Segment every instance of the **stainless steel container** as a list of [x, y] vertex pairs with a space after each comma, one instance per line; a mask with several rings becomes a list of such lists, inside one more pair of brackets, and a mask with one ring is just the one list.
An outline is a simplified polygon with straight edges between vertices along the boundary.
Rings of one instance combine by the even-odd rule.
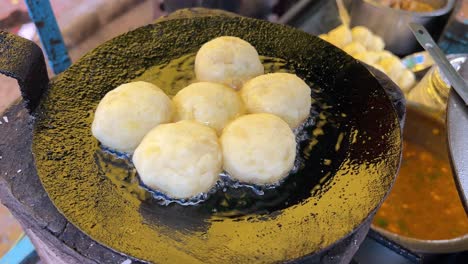
[[415, 12], [396, 9], [379, 5], [374, 2], [367, 0], [352, 0], [351, 13], [351, 24], [353, 27], [359, 25], [367, 27], [374, 33], [382, 37], [386, 45], [386, 49], [399, 56], [404, 56], [413, 53], [422, 49], [408, 27], [408, 23], [413, 22], [418, 23], [426, 27], [433, 38], [437, 40], [440, 36], [447, 22], [454, 7], [456, 0], [428, 0], [424, 1], [439, 9], [429, 12]]
[[[417, 103], [438, 111], [441, 117], [445, 117], [445, 112], [450, 89], [450, 83], [440, 71], [438, 66], [433, 66], [416, 86], [408, 93], [407, 98], [409, 101]], [[451, 54], [447, 56], [447, 58], [455, 69], [455, 70], [459, 71], [462, 65], [468, 61], [468, 54]]]

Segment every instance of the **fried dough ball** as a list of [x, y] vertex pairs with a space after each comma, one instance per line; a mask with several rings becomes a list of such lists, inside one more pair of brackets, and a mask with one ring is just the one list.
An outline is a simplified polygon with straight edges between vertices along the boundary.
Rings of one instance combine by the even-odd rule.
[[383, 59], [378, 63], [384, 70], [387, 75], [395, 82], [397, 82], [402, 72], [404, 71], [405, 67], [402, 63], [399, 58], [395, 57], [389, 57], [384, 59]]
[[385, 73], [385, 71], [383, 67], [378, 64], [368, 64], [370, 65], [376, 69], [384, 73]]
[[158, 190], [173, 198], [189, 198], [210, 190], [216, 182], [222, 169], [222, 153], [215, 130], [191, 120], [185, 120], [180, 122], [160, 125], [149, 132], [135, 151], [133, 158], [133, 162], [140, 177], [144, 184], [151, 188]]
[[318, 36], [319, 38], [325, 41], [329, 42], [328, 37], [328, 35], [326, 34], [322, 34]]
[[159, 124], [170, 122], [173, 116], [173, 108], [172, 103], [168, 96], [158, 87], [150, 83], [140, 81], [123, 84], [106, 94], [100, 102], [97, 107], [92, 125], [92, 133], [102, 144], [115, 150], [129, 153], [133, 152], [143, 138], [146, 133]]
[[195, 70], [196, 76], [199, 81], [206, 81], [223, 83], [236, 89], [240, 88], [244, 82], [254, 77], [264, 73], [264, 68], [261, 62], [258, 54], [255, 48], [249, 43], [237, 37], [223, 36], [214, 39], [204, 44], [199, 50], [196, 55], [195, 62]]
[[368, 28], [361, 26], [355, 26], [351, 31], [352, 37], [352, 41], [361, 43], [368, 51], [382, 51], [385, 45], [383, 41], [380, 37], [373, 34]]
[[224, 169], [234, 178], [242, 182], [257, 184], [269, 184], [276, 183], [288, 175], [293, 166], [296, 155], [296, 145], [295, 136], [287, 124], [280, 118], [271, 114], [252, 114], [242, 116], [229, 124], [225, 128], [220, 139], [223, 153], [224, 165]]
[[368, 52], [363, 52], [357, 53], [353, 55], [354, 58], [363, 62], [371, 65], [377, 63], [379, 59], [377, 52], [366, 51]]
[[241, 91], [241, 96], [249, 113], [270, 113], [278, 116], [288, 123], [291, 128], [295, 128], [301, 124], [309, 115], [311, 107], [311, 91], [309, 86], [301, 79], [294, 74], [284, 73], [272, 73], [259, 76], [251, 80], [245, 84]]
[[362, 53], [366, 52], [366, 48], [361, 44], [353, 41], [353, 42], [350, 43], [344, 46], [343, 49], [345, 52], [352, 56], [358, 54], [358, 53]]
[[351, 32], [352, 36], [352, 40], [360, 43], [366, 46], [369, 41], [373, 38], [373, 34], [372, 33], [368, 28], [361, 26], [357, 26], [353, 28], [352, 28]]
[[341, 25], [336, 28], [332, 30], [328, 33], [328, 37], [327, 41], [336, 46], [340, 48], [342, 48], [346, 45], [352, 42], [352, 36], [351, 32], [348, 28], [343, 25]]
[[231, 88], [223, 84], [207, 82], [199, 82], [188, 86], [179, 91], [173, 99], [176, 112], [175, 117], [175, 121], [184, 120], [193, 120], [211, 127], [220, 133], [226, 124], [237, 117], [243, 114], [245, 110], [243, 103], [238, 93]]
[[372, 51], [381, 51], [384, 49], [385, 45], [385, 44], [382, 38], [378, 36], [374, 35], [371, 41], [370, 40], [366, 46], [367, 50]]
[[403, 91], [407, 92], [413, 86], [415, 82], [415, 77], [414, 73], [407, 69], [404, 69], [401, 73], [397, 82], [397, 83]]
[[385, 50], [382, 51], [376, 52], [375, 53], [375, 54], [378, 58], [377, 62], [379, 62], [385, 59], [391, 58], [398, 59], [399, 59], [399, 58], [390, 52]]

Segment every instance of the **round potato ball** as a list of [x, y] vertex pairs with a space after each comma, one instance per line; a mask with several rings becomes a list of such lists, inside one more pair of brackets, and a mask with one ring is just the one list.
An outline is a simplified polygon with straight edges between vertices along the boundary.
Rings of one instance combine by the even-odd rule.
[[378, 36], [374, 35], [368, 28], [361, 26], [356, 26], [358, 27], [354, 27], [351, 31], [353, 41], [361, 43], [367, 50], [372, 51], [382, 51], [385, 45], [385, 44], [382, 39]]
[[371, 31], [367, 28], [362, 26], [357, 26], [353, 28], [352, 28], [351, 32], [353, 41], [358, 42], [365, 46], [367, 45], [369, 41], [372, 41], [373, 35]]
[[328, 35], [327, 41], [337, 47], [342, 48], [346, 45], [353, 41], [352, 40], [352, 34], [350, 29], [343, 25], [340, 25], [334, 29], [329, 32]]
[[366, 52], [366, 50], [364, 46], [358, 42], [351, 42], [343, 47], [343, 50], [347, 53], [352, 56], [356, 54]]
[[225, 85], [217, 83], [207, 82], [199, 82], [188, 86], [179, 91], [173, 99], [173, 101], [175, 108], [175, 120], [193, 120], [211, 127], [220, 133], [226, 124], [237, 117], [243, 114], [245, 110], [242, 100], [236, 91]]
[[227, 125], [223, 131], [221, 138], [221, 144], [223, 153], [224, 169], [234, 178], [242, 182], [257, 184], [271, 184], [279, 181], [288, 175], [290, 170], [293, 168], [296, 155], [296, 144], [295, 137], [288, 125], [280, 118], [271, 114], [251, 114], [240, 117]]
[[173, 107], [170, 98], [158, 87], [150, 83], [139, 81], [123, 84], [119, 86], [106, 94], [99, 103], [94, 115], [94, 119], [92, 123], [92, 134], [96, 138], [104, 145], [118, 151], [127, 152], [133, 152], [145, 135], [149, 131], [156, 126], [163, 123], [171, 122], [173, 115]]
[[327, 41], [328, 43], [328, 34], [319, 34], [321, 35], [317, 36], [323, 40]]
[[396, 59], [398, 59], [399, 58], [390, 52], [385, 50], [382, 51], [374, 52], [373, 51], [374, 57], [375, 55], [378, 59], [377, 58], [377, 63], [379, 63], [383, 60], [391, 58]]
[[301, 124], [309, 115], [311, 107], [311, 91], [309, 86], [302, 80], [294, 74], [284, 73], [273, 73], [259, 76], [251, 80], [245, 84], [241, 91], [241, 96], [249, 113], [270, 113], [278, 116], [288, 123], [291, 128], [295, 128]]
[[385, 69], [381, 66], [378, 64], [369, 64], [369, 65], [382, 72], [383, 73], [385, 73]]
[[405, 92], [408, 92], [415, 82], [415, 76], [413, 72], [405, 68], [401, 73], [397, 82], [397, 83], [401, 89]]
[[222, 169], [222, 154], [216, 133], [213, 129], [193, 121], [187, 120], [174, 123], [159, 125], [149, 132], [135, 151], [133, 157], [133, 162], [142, 182], [149, 187], [162, 192], [173, 198], [189, 198], [210, 190], [216, 182]]
[[373, 64], [377, 63], [380, 59], [377, 52], [367, 51], [365, 52], [361, 52], [354, 54], [353, 55], [354, 58], [363, 62], [367, 64]]
[[240, 88], [244, 82], [254, 77], [264, 73], [264, 68], [260, 60], [256, 49], [249, 43], [237, 37], [223, 36], [214, 39], [204, 44], [199, 50], [196, 55], [195, 62], [195, 68], [196, 78], [200, 81], [207, 81], [223, 83], [236, 89]]
[[405, 67], [401, 61], [398, 57], [387, 57], [389, 58], [382, 59], [378, 64], [383, 68], [385, 72], [394, 82], [398, 82], [398, 80], [401, 74], [405, 69]]
[[370, 42], [368, 42], [367, 46], [366, 44], [366, 48], [371, 51], [375, 51], [378, 52], [384, 50], [385, 44], [385, 43], [381, 37], [374, 35]]

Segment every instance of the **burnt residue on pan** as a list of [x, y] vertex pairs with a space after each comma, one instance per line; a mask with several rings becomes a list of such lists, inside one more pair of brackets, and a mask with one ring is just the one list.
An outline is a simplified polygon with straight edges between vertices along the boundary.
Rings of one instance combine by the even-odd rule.
[[[360, 64], [334, 47], [317, 38], [285, 26], [247, 18], [226, 16], [213, 13], [208, 16], [163, 20], [127, 33], [104, 44], [85, 56], [68, 70], [54, 79], [36, 114], [33, 151], [39, 176], [52, 201], [68, 220], [98, 242], [115, 250], [139, 259], [153, 262], [204, 263], [234, 262], [238, 263], [273, 262], [295, 259], [327, 248], [357, 228], [372, 214], [383, 199], [393, 182], [399, 163], [401, 146], [399, 124], [392, 105], [375, 78]], [[222, 35], [237, 36], [251, 42], [262, 56], [283, 59], [290, 69], [313, 86], [313, 94], [316, 105], [313, 125], [306, 129], [311, 137], [300, 145], [300, 152], [306, 161], [295, 175], [291, 175], [280, 188], [287, 188], [289, 194], [279, 207], [271, 206], [264, 210], [228, 216], [204, 209], [224, 202], [215, 193], [210, 200], [187, 209], [175, 203], [165, 206], [156, 203], [152, 194], [134, 185], [136, 177], [131, 165], [102, 150], [96, 139], [92, 137], [90, 127], [96, 106], [105, 93], [119, 85], [143, 76], [151, 67], [168, 65], [170, 61], [196, 52], [201, 45], [213, 38]], [[120, 170], [121, 181], [116, 181], [107, 175], [108, 171]], [[127, 180], [131, 182], [129, 186], [120, 186]]]

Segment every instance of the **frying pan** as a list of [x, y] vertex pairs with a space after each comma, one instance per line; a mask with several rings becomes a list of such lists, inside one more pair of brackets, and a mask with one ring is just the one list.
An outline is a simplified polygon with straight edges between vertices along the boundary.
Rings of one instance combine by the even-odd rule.
[[[186, 17], [184, 12], [119, 36], [105, 43], [86, 55], [67, 70], [47, 83], [45, 70], [35, 71], [34, 67], [44, 68], [42, 55], [31, 44], [5, 33], [0, 34], [0, 40], [4, 52], [1, 56], [3, 72], [18, 79], [34, 125], [32, 149], [35, 162], [33, 166], [52, 202], [67, 219], [94, 240], [118, 252], [143, 261], [179, 263], [227, 263], [278, 262], [296, 260], [321, 260], [313, 257], [332, 248], [353, 236], [359, 231], [367, 232], [371, 218], [391, 188], [399, 166], [401, 151], [401, 134], [398, 118], [392, 103], [375, 77], [361, 64], [340, 50], [313, 36], [286, 26], [212, 11], [193, 16], [194, 10]], [[104, 94], [123, 83], [144, 77], [151, 67], [158, 65], [163, 68], [174, 60], [196, 52], [203, 43], [222, 35], [237, 36], [251, 43], [258, 51], [260, 55], [280, 59], [286, 70], [294, 72], [311, 86], [313, 101], [310, 119], [301, 134], [306, 140], [300, 141], [298, 170], [287, 177], [279, 188], [257, 190], [244, 186], [220, 188], [204, 202], [194, 206], [183, 206], [177, 203], [162, 206], [158, 197], [140, 185], [134, 168], [127, 156], [114, 154], [101, 146], [91, 134], [90, 127], [97, 104]], [[17, 116], [22, 104], [11, 107], [7, 112], [8, 116]], [[181, 87], [161, 87], [172, 95]], [[34, 51], [28, 53], [18, 52], [21, 48]], [[12, 142], [8, 147], [15, 154], [15, 146]]]

